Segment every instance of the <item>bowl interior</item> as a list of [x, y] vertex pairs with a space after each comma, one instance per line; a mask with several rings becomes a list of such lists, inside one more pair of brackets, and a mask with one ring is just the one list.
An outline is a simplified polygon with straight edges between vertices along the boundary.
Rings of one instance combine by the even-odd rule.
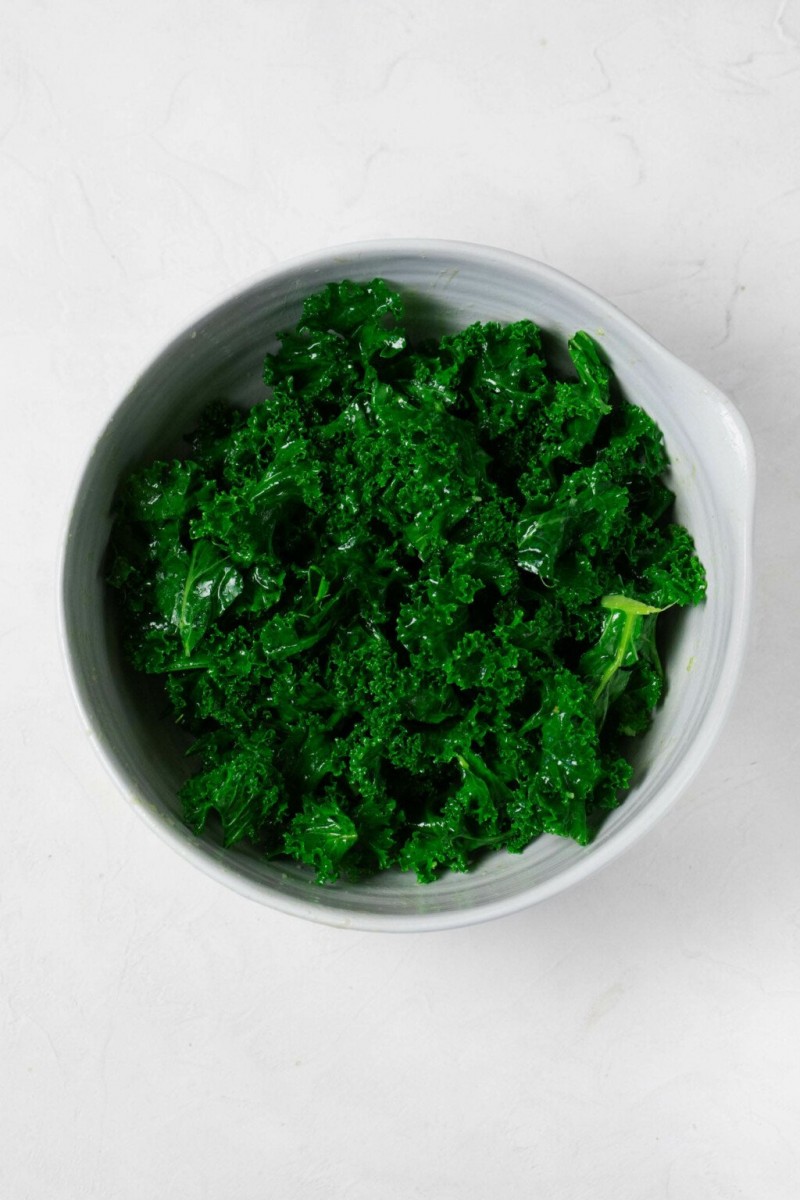
[[[606, 862], [653, 822], [688, 782], [721, 725], [741, 658], [749, 589], [749, 549], [753, 486], [750, 441], [740, 419], [722, 395], [599, 297], [553, 270], [502, 252], [447, 243], [389, 243], [347, 248], [302, 260], [251, 284], [177, 336], [136, 382], [99, 439], [83, 476], [69, 525], [62, 575], [62, 624], [72, 680], [88, 728], [114, 777], [144, 817], [184, 855], [242, 892], [284, 910], [336, 924], [385, 929], [439, 928], [498, 915], [551, 894]], [[546, 835], [520, 855], [490, 854], [470, 875], [449, 875], [425, 888], [397, 871], [369, 882], [317, 886], [303, 867], [262, 861], [246, 849], [224, 850], [209, 832], [198, 839], [181, 823], [176, 793], [187, 772], [184, 750], [158, 694], [132, 677], [119, 658], [102, 574], [115, 488], [126, 470], [154, 455], [168, 453], [210, 400], [222, 396], [247, 405], [265, 394], [261, 379], [264, 354], [277, 347], [277, 333], [296, 324], [304, 296], [333, 279], [384, 277], [404, 291], [412, 336], [453, 331], [473, 321], [531, 318], [564, 343], [579, 328], [599, 339], [626, 397], [642, 405], [663, 428], [671, 459], [677, 518], [692, 531], [710, 579], [706, 605], [680, 614], [670, 633], [667, 697], [638, 752], [636, 785], [588, 848]]]

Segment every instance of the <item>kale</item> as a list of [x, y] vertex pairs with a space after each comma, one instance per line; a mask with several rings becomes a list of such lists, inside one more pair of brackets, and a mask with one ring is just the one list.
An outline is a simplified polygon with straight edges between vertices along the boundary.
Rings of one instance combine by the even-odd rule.
[[556, 370], [532, 321], [481, 324], [412, 349], [405, 334], [402, 298], [383, 281], [331, 284], [305, 302], [302, 319], [265, 363], [266, 398], [247, 412], [219, 402], [203, 413], [182, 460], [153, 462], [132, 473], [118, 492], [109, 571], [125, 653], [136, 670], [161, 676], [174, 717], [191, 737], [198, 768], [181, 790], [184, 818], [196, 832], [217, 821], [225, 846], [247, 841], [268, 857], [288, 856], [313, 867], [319, 881], [362, 877], [396, 866], [429, 883], [445, 869], [466, 871], [486, 849], [519, 852], [545, 832], [587, 843], [630, 785], [629, 743], [647, 729], [666, 686], [655, 634], [660, 611], [703, 601], [707, 580], [688, 531], [670, 521], [672, 495], [663, 478], [669, 464], [661, 431], [643, 410], [623, 398], [594, 341], [581, 331], [568, 343], [575, 376]]

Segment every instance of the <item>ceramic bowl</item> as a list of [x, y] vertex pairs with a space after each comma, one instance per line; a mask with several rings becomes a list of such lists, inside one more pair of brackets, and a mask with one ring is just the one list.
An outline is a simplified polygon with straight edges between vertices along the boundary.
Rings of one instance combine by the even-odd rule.
[[[250, 282], [170, 340], [123, 397], [92, 450], [75, 498], [64, 546], [61, 582], [61, 630], [73, 687], [88, 733], [122, 792], [150, 827], [195, 865], [246, 896], [287, 913], [334, 925], [376, 930], [419, 931], [463, 925], [511, 913], [573, 885], [615, 858], [658, 820], [693, 778], [723, 725], [743, 656], [749, 605], [754, 474], [751, 440], [741, 417], [724, 395], [601, 297], [552, 268], [500, 250], [453, 242], [387, 241], [326, 250], [283, 265]], [[492, 853], [469, 874], [448, 874], [434, 884], [422, 886], [411, 875], [391, 872], [368, 882], [317, 885], [305, 867], [260, 859], [246, 849], [224, 849], [211, 835], [195, 836], [181, 822], [177, 792], [188, 768], [172, 727], [119, 658], [102, 574], [114, 493], [120, 478], [133, 466], [171, 447], [210, 399], [222, 395], [246, 404], [262, 396], [261, 372], [265, 353], [277, 347], [276, 333], [296, 323], [304, 297], [332, 279], [370, 280], [378, 275], [399, 286], [405, 295], [412, 333], [453, 331], [477, 320], [510, 321], [528, 316], [563, 341], [581, 328], [598, 338], [625, 394], [646, 409], [663, 429], [671, 461], [671, 484], [677, 496], [676, 518], [691, 530], [708, 573], [708, 602], [680, 615], [668, 651], [669, 692], [638, 752], [635, 786], [588, 847], [545, 835], [520, 855]]]

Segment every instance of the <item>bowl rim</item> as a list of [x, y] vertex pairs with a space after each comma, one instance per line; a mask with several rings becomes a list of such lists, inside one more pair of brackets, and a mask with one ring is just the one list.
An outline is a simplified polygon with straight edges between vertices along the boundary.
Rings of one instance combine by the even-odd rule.
[[[332, 245], [283, 260], [224, 290], [189, 321], [185, 321], [149, 355], [103, 421], [77, 473], [60, 536], [57, 575], [57, 612], [58, 640], [72, 696], [85, 731], [110, 778], [140, 818], [187, 861], [242, 896], [283, 913], [330, 926], [378, 932], [442, 931], [489, 921], [518, 912], [574, 886], [609, 864], [653, 827], [689, 785], [708, 756], [727, 719], [744, 663], [752, 602], [752, 546], [755, 504], [756, 462], [752, 436], [740, 412], [720, 389], [673, 353], [613, 303], [573, 277], [548, 264], [507, 249], [452, 239], [385, 238]], [[731, 606], [732, 619], [717, 686], [687, 753], [655, 796], [607, 841], [550, 878], [505, 897], [450, 910], [398, 914], [344, 908], [325, 903], [323, 887], [318, 902], [287, 895], [241, 873], [232, 863], [212, 856], [201, 839], [187, 828], [178, 830], [139, 796], [135, 787], [95, 723], [81, 681], [69, 631], [67, 574], [72, 529], [92, 468], [95, 453], [108, 434], [118, 411], [148, 371], [203, 322], [247, 293], [311, 269], [330, 266], [342, 276], [363, 257], [393, 257], [400, 253], [423, 258], [447, 255], [481, 266], [515, 268], [588, 302], [602, 323], [620, 326], [646, 352], [707, 390], [736, 440], [741, 466], [743, 520], [734, 557], [738, 567]]]

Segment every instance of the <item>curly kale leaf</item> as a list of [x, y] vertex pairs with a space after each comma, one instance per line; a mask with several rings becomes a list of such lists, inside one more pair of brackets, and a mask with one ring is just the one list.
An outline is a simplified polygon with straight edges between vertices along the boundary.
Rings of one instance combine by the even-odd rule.
[[245, 737], [235, 738], [221, 731], [200, 737], [193, 750], [201, 758], [202, 768], [187, 782], [182, 791], [183, 810], [188, 823], [197, 833], [202, 831], [211, 813], [216, 813], [221, 822], [225, 846], [231, 846], [245, 840], [257, 843], [263, 839], [266, 829], [282, 819], [286, 812], [287, 806], [274, 756], [274, 735], [270, 731], [254, 730]]
[[607, 611], [598, 643], [582, 655], [580, 662], [582, 673], [592, 683], [592, 698], [597, 710], [597, 720], [602, 724], [611, 705], [621, 696], [633, 679], [638, 682], [644, 693], [643, 704], [648, 714], [655, 708], [660, 698], [663, 684], [663, 672], [655, 642], [655, 617], [664, 610], [621, 595], [610, 595], [603, 598], [602, 607]]

